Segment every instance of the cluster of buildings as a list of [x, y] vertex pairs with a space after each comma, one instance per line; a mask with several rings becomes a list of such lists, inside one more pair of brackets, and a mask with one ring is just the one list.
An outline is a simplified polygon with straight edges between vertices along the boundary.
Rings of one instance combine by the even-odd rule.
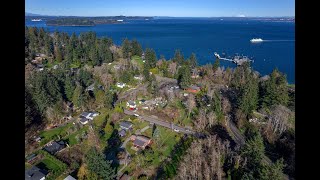
[[121, 131], [120, 129], [119, 134], [120, 137], [124, 137], [125, 136], [127, 131], [131, 131], [132, 129], [133, 124], [131, 122], [127, 121], [121, 121], [120, 124]]
[[82, 114], [81, 112], [80, 119], [80, 123], [83, 125], [87, 124], [88, 122], [94, 120], [92, 119], [98, 115], [100, 114], [97, 112], [83, 112]]

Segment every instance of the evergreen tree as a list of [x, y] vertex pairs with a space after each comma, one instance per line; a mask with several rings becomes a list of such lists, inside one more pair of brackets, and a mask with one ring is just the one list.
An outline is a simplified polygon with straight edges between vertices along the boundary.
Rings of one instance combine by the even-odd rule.
[[157, 59], [155, 51], [153, 49], [147, 48], [145, 52], [145, 57], [146, 63], [149, 68], [154, 68], [156, 67]]
[[197, 65], [197, 61], [195, 53], [192, 53], [189, 59], [191, 68], [195, 68]]
[[262, 168], [261, 168], [259, 176], [261, 177], [258, 179], [267, 180], [282, 180], [283, 178], [283, 167], [284, 169], [283, 159], [279, 159], [281, 160], [277, 160], [276, 163], [270, 164], [272, 165], [267, 165]]
[[180, 68], [179, 69], [177, 75], [178, 77], [177, 78], [179, 86], [183, 88], [187, 88], [191, 83], [191, 70], [189, 66], [185, 65]]
[[56, 48], [55, 52], [55, 56], [54, 54], [56, 61], [60, 63], [62, 60], [62, 56], [61, 47], [59, 44]]
[[176, 50], [175, 49], [174, 59], [173, 57], [173, 62], [177, 62], [178, 65], [182, 65], [184, 61], [184, 59], [183, 55], [180, 50], [180, 49]]
[[112, 180], [116, 178], [116, 174], [115, 169], [114, 170], [111, 166], [111, 162], [106, 160], [105, 155], [100, 152], [94, 147], [92, 147], [88, 152], [86, 155], [86, 160], [88, 167], [88, 169], [98, 175], [99, 178], [97, 179]]
[[123, 57], [127, 59], [130, 58], [131, 54], [130, 56], [132, 50], [130, 41], [126, 38], [125, 38], [122, 44], [122, 47]]
[[143, 74], [146, 81], [150, 81], [150, 77], [149, 66], [145, 63], [144, 62], [143, 70]]
[[76, 87], [71, 77], [70, 76], [66, 76], [64, 87], [66, 96], [69, 101], [72, 101], [73, 94], [75, 90]]
[[221, 59], [217, 58], [214, 63], [213, 66], [213, 71], [215, 71], [219, 68], [220, 64], [220, 60]]
[[253, 110], [257, 109], [258, 101], [258, 91], [259, 89], [258, 84], [258, 80], [255, 78], [254, 77], [252, 73], [251, 73], [248, 78], [248, 80], [246, 84], [241, 86], [240, 89], [240, 96], [238, 99], [238, 106], [242, 111], [244, 114], [249, 115]]
[[132, 45], [132, 55], [134, 55], [141, 56], [143, 51], [142, 52], [142, 48], [138, 41], [134, 39], [131, 43]]
[[262, 91], [263, 96], [262, 99], [263, 106], [267, 106], [270, 107], [274, 105], [281, 104], [286, 106], [288, 104], [289, 98], [287, 84], [286, 76], [280, 72], [279, 73], [278, 69], [275, 69], [271, 74], [269, 79], [263, 84]]
[[77, 85], [73, 93], [72, 100], [73, 104], [77, 107], [81, 107], [82, 104], [81, 99], [82, 94], [83, 90], [83, 89], [82, 87], [78, 85], [78, 87]]

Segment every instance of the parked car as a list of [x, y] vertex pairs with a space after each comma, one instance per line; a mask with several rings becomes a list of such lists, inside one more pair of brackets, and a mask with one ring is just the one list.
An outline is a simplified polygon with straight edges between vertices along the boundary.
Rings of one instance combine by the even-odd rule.
[[175, 128], [174, 129], [175, 132], [179, 132], [179, 130]]
[[138, 114], [134, 114], [134, 116], [139, 117], [139, 115]]

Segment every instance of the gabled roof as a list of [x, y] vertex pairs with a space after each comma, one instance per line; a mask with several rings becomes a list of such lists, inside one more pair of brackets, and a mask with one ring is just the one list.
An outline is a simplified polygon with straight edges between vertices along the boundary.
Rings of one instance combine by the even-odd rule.
[[132, 125], [132, 123], [127, 121], [121, 121], [120, 124], [120, 126], [127, 128], [130, 128]]
[[136, 105], [134, 101], [130, 100], [129, 99], [128, 104], [133, 106]]
[[80, 121], [80, 122], [84, 123], [88, 121], [89, 120], [85, 118], [81, 118]]
[[82, 113], [81, 113], [80, 117], [82, 117], [86, 118], [89, 114], [88, 112], [84, 112]]
[[118, 134], [121, 136], [125, 136], [126, 135], [126, 131], [122, 129], [121, 132], [120, 130]]
[[58, 142], [54, 141], [50, 143], [47, 144], [44, 148], [44, 150], [48, 151], [49, 153], [54, 154], [64, 148], [65, 148], [66, 145], [65, 144], [62, 140]]
[[69, 175], [63, 180], [77, 180], [74, 178], [70, 175]]
[[143, 147], [146, 142], [139, 139], [135, 139], [134, 142], [134, 144], [142, 147], [142, 145]]
[[44, 170], [42, 170], [35, 166], [32, 167], [32, 168], [25, 171], [25, 180], [39, 180], [44, 177], [49, 173]]

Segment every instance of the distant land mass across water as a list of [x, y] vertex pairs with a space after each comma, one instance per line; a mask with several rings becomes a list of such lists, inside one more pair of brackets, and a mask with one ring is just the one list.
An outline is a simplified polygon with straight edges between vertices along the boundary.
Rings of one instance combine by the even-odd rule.
[[[142, 44], [143, 48], [151, 47], [155, 50], [159, 58], [162, 53], [168, 60], [173, 57], [175, 49], [180, 49], [183, 53], [185, 58], [189, 57], [192, 52], [196, 53], [199, 64], [213, 63], [215, 59], [213, 52], [224, 53], [228, 56], [232, 56], [237, 53], [249, 56], [254, 58], [253, 68], [263, 75], [268, 74], [275, 68], [287, 74], [288, 82], [295, 83], [295, 27], [294, 18], [290, 17], [284, 17], [272, 18], [268, 17], [264, 18], [259, 17], [253, 18], [218, 17], [208, 18], [185, 18], [159, 17], [134, 19], [124, 19], [125, 23], [117, 24], [98, 24], [94, 26], [84, 27], [46, 26], [46, 16], [43, 21], [37, 22], [32, 22], [30, 18], [26, 16], [26, 26], [42, 27], [51, 32], [57, 31], [66, 32], [70, 34], [74, 32], [78, 35], [83, 32], [94, 31], [100, 37], [104, 36], [111, 37], [115, 44], [120, 45], [124, 38], [132, 39], [136, 39]], [[236, 67], [231, 62], [221, 61], [221, 66], [228, 67]], [[250, 43], [251, 38], [261, 38], [266, 41], [259, 43]]]

